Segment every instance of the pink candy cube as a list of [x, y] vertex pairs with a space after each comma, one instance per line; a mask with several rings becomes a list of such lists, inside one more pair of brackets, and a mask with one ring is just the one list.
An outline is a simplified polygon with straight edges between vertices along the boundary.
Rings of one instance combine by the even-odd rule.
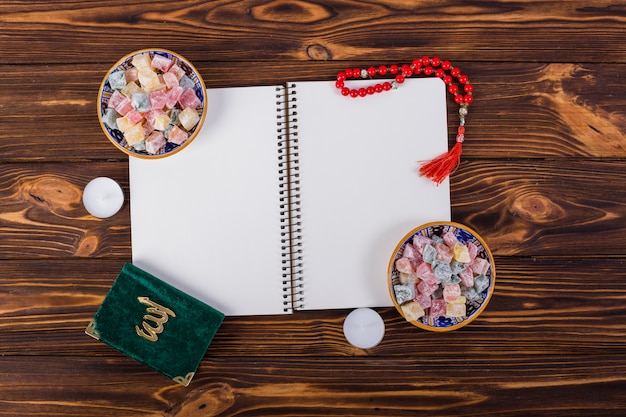
[[173, 63], [173, 60], [161, 55], [157, 54], [155, 54], [150, 65], [154, 68], [162, 71], [163, 72], [168, 72]]
[[457, 300], [461, 294], [460, 284], [451, 284], [453, 285], [448, 285], [444, 286], [443, 292], [444, 300], [448, 303], [453, 302]]
[[446, 308], [447, 304], [444, 299], [436, 299], [432, 300], [431, 305], [429, 312], [430, 317], [434, 319], [436, 318], [445, 316], [446, 312]]
[[444, 234], [443, 235], [442, 237], [446, 245], [451, 248], [458, 242], [458, 240], [456, 236], [452, 231], [449, 231]]
[[124, 97], [120, 103], [115, 107], [115, 109], [120, 115], [125, 116], [129, 113], [129, 112], [134, 110], [131, 99], [127, 98], [129, 97]]
[[430, 295], [421, 294], [417, 293], [414, 299], [415, 303], [416, 302], [425, 310], [431, 307], [432, 303], [432, 299]]
[[174, 107], [178, 102], [184, 90], [184, 88], [179, 86], [177, 86], [173, 88], [167, 93], [168, 96], [166, 102], [166, 107], [170, 109]]
[[144, 117], [142, 113], [137, 111], [133, 109], [126, 114], [126, 116], [131, 124], [135, 124], [142, 120]]
[[402, 272], [408, 274], [414, 274], [415, 272], [415, 268], [414, 268], [412, 260], [408, 258], [404, 257], [403, 257], [396, 260], [395, 265], [396, 269], [400, 272]]
[[108, 104], [108, 108], [116, 109], [124, 99], [128, 98], [122, 94], [117, 90], [115, 90], [112, 94], [109, 100]]
[[453, 252], [451, 248], [449, 247], [444, 243], [438, 243], [434, 246], [437, 252], [436, 259], [446, 263], [450, 263], [453, 258]]
[[465, 245], [467, 246], [470, 258], [470, 262], [472, 262], [476, 257], [478, 253], [478, 248], [473, 242], [469, 242]]
[[426, 262], [421, 262], [415, 270], [415, 274], [421, 279], [429, 284], [434, 285], [438, 284], [438, 280], [433, 273], [432, 268], [430, 264]]
[[462, 285], [469, 288], [474, 286], [474, 275], [471, 266], [467, 266], [466, 268], [461, 271], [458, 275], [460, 277]]
[[176, 79], [179, 80], [185, 75], [185, 71], [176, 64], [175, 64], [173, 65], [172, 65], [168, 72], [176, 76]]
[[404, 248], [403, 253], [402, 251], [402, 256], [411, 259], [420, 260], [421, 262], [421, 256], [417, 250], [411, 243], [407, 243]]
[[195, 89], [189, 88], [183, 92], [178, 101], [183, 109], [188, 108], [196, 109], [200, 107], [201, 103], [200, 99], [196, 96]]
[[149, 93], [149, 97], [151, 108], [152, 109], [163, 109], [166, 105], [167, 100], [168, 96], [166, 92], [162, 91], [154, 91], [156, 92]]
[[170, 89], [178, 85], [179, 85], [179, 81], [175, 74], [170, 72], [163, 74], [163, 80], [167, 88]]
[[417, 286], [417, 287], [419, 294], [430, 296], [439, 288], [439, 284], [436, 283], [434, 284], [421, 280]]
[[166, 141], [162, 133], [158, 131], [153, 131], [150, 135], [145, 141], [146, 151], [150, 154], [158, 154], [161, 149], [166, 145]]
[[169, 134], [169, 141], [175, 144], [179, 145], [186, 141], [188, 137], [188, 133], [181, 129], [177, 126], [174, 126], [171, 130]]
[[486, 260], [478, 257], [474, 259], [475, 260], [471, 263], [471, 267], [474, 273], [474, 274], [478, 275], [485, 274], [489, 269], [490, 265], [489, 261]]
[[433, 245], [433, 241], [429, 238], [422, 235], [415, 235], [412, 240], [413, 245], [414, 245], [420, 254], [423, 254], [423, 250], [426, 245], [430, 244], [431, 246]]

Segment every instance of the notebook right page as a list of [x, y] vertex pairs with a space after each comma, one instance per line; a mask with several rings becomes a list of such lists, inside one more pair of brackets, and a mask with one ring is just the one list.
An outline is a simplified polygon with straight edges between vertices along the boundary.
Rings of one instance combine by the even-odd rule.
[[[410, 230], [426, 222], [450, 220], [450, 196], [448, 179], [439, 185], [418, 175], [420, 162], [428, 160], [448, 150], [445, 84], [439, 78], [408, 79], [397, 89], [361, 98], [342, 97], [332, 82], [296, 82], [299, 151], [302, 245], [303, 310], [335, 308], [377, 307], [393, 306], [387, 287], [386, 274], [389, 260], [396, 245]], [[373, 81], [351, 81], [351, 86], [371, 85]]]

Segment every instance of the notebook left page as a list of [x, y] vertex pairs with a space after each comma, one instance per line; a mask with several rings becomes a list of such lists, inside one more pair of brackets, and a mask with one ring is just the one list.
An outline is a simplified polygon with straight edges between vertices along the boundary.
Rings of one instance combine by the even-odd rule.
[[208, 89], [208, 114], [199, 136], [182, 151], [169, 157], [153, 160], [130, 158], [131, 219], [133, 264], [228, 315], [283, 314], [284, 310], [279, 197], [277, 125], [277, 86]]

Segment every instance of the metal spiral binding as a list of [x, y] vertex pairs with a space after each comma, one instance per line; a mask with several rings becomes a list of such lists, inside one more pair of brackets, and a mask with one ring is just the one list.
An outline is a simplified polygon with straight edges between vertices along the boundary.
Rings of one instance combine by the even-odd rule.
[[295, 84], [276, 87], [278, 157], [279, 189], [280, 214], [283, 292], [283, 308], [285, 312], [291, 312], [302, 308], [304, 301], [304, 290], [302, 272], [302, 251], [301, 242], [302, 236], [300, 206], [299, 151], [298, 147], [297, 116], [297, 101]]

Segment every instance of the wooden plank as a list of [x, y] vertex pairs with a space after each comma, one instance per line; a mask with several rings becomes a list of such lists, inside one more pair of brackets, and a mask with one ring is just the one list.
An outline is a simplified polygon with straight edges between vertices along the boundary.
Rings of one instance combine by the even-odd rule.
[[[452, 218], [473, 228], [483, 236], [496, 256], [562, 256], [585, 257], [622, 256], [626, 250], [626, 199], [622, 186], [626, 178], [626, 169], [622, 161], [559, 160], [549, 161], [532, 160], [484, 161], [465, 160], [452, 179]], [[0, 198], [4, 207], [0, 216], [0, 232], [4, 235], [0, 245], [0, 259], [104, 256], [121, 259], [130, 259], [130, 220], [128, 174], [127, 162], [87, 163], [0, 164]], [[125, 191], [126, 203], [118, 214], [108, 219], [98, 219], [88, 214], [82, 204], [82, 190], [89, 180], [98, 176], [107, 176], [119, 181]]]
[[[2, 209], [0, 213], [0, 233], [2, 237], [0, 244], [0, 259], [13, 259], [76, 257], [128, 257], [130, 253], [130, 220], [128, 172], [127, 162], [122, 163], [88, 163], [63, 164], [49, 163], [21, 164], [0, 164], [0, 199], [2, 203]], [[88, 214], [82, 203], [82, 191], [90, 180], [100, 176], [107, 176], [119, 182], [125, 192], [125, 204], [117, 214], [107, 219], [100, 219]]]
[[398, 59], [414, 53], [417, 45], [425, 53], [436, 51], [454, 60], [466, 59], [465, 54], [479, 61], [553, 61], [556, 52], [574, 62], [624, 62], [626, 54], [623, 7], [608, 0], [596, 1], [591, 5], [586, 1], [520, 1], [513, 3], [502, 1], [471, 3], [455, 0], [434, 3], [379, 1], [366, 2], [330, 1], [320, 4], [312, 2], [281, 0], [266, 2], [191, 1], [172, 3], [127, 2], [117, 1], [68, 1], [33, 5], [28, 2], [11, 2], [0, 5], [0, 38], [3, 42], [3, 50], [15, 64], [72, 62], [93, 63], [113, 61], [130, 50], [154, 46], [157, 38], [159, 46], [179, 51], [194, 62], [209, 54], [215, 61], [292, 60], [327, 60], [378, 59], [382, 56]]
[[[576, 157], [626, 158], [626, 146], [622, 133], [626, 130], [626, 85], [621, 81], [626, 73], [626, 65], [575, 64], [479, 63], [458, 62], [475, 86], [475, 101], [467, 118], [467, 134], [463, 158], [543, 158]], [[45, 157], [46, 161], [122, 160], [127, 159], [104, 136], [97, 119], [96, 102], [99, 84], [114, 60], [96, 65], [29, 65], [26, 72], [22, 66], [1, 66], [0, 91], [0, 108], [4, 109], [3, 122], [0, 126], [0, 161], [40, 161]], [[196, 62], [209, 87], [252, 85], [266, 85], [294, 80], [332, 80], [338, 72], [348, 66], [362, 66], [393, 62], [380, 57], [370, 61], [317, 63], [289, 63], [261, 62], [223, 63], [202, 61]], [[449, 138], [452, 145], [458, 123], [457, 108], [449, 98]], [[351, 99], [347, 98], [345, 108], [349, 111]], [[418, 125], [414, 134], [420, 134]]]
[[[209, 349], [208, 357], [260, 356], [280, 358], [289, 357], [332, 357], [369, 356], [390, 358], [407, 356], [407, 345], [415, 352], [427, 352], [430, 358], [453, 358], [461, 345], [474, 355], [507, 358], [523, 353], [536, 356], [564, 353], [582, 355], [626, 353], [623, 342], [626, 332], [626, 262], [623, 258], [607, 259], [550, 259], [498, 257], [496, 261], [496, 291], [489, 305], [480, 317], [463, 329], [443, 334], [424, 331], [409, 324], [392, 308], [377, 309], [385, 319], [386, 331], [383, 343], [366, 351], [349, 346], [342, 334], [343, 321], [350, 310], [334, 310], [299, 312], [286, 316], [227, 317]], [[3, 261], [0, 266], [0, 356], [63, 356], [70, 355], [116, 357], [121, 355], [111, 348], [85, 335], [84, 331], [123, 265], [123, 260], [86, 259], [62, 260]]]
[[65, 357], [62, 361], [45, 358], [33, 358], [25, 361], [21, 358], [5, 357], [0, 363], [0, 416], [134, 416], [195, 417], [248, 415], [279, 416], [412, 416], [421, 414], [455, 416], [473, 416], [485, 410], [497, 416], [542, 416], [585, 415], [622, 416], [626, 410], [622, 395], [626, 386], [626, 366], [621, 355], [606, 355], [579, 357], [568, 355], [535, 356], [523, 354], [510, 358], [483, 356], [432, 359], [430, 351], [420, 356], [388, 359], [383, 357], [355, 357], [347, 359], [285, 358], [279, 362], [258, 357], [218, 358], [205, 359], [190, 386], [185, 388], [126, 358]]

